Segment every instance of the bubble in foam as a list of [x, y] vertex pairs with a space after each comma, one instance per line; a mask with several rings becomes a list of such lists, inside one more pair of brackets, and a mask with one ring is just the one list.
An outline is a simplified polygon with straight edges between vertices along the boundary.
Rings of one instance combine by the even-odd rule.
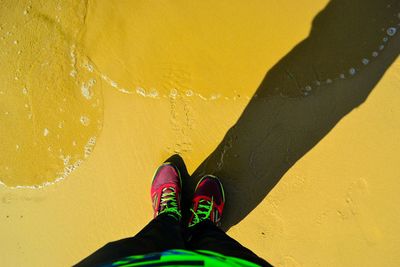
[[158, 91], [155, 89], [151, 89], [149, 95], [149, 96], [154, 98], [158, 96]]
[[96, 142], [96, 137], [90, 137], [88, 141], [88, 144], [94, 146]]
[[362, 61], [363, 64], [366, 65], [370, 62], [369, 61], [367, 58], [363, 58]]
[[193, 91], [191, 90], [187, 90], [186, 92], [186, 96], [190, 96], [188, 97], [193, 96]]
[[85, 68], [90, 72], [94, 72], [94, 68], [93, 65], [91, 65], [87, 60], [83, 62], [81, 66]]
[[96, 84], [96, 80], [94, 79], [90, 79], [87, 84], [83, 82], [82, 83], [81, 88], [81, 92], [84, 97], [88, 100], [90, 100], [92, 97], [93, 93], [91, 92], [91, 88]]
[[384, 37], [383, 40], [383, 42], [387, 42], [388, 41], [388, 37]]
[[177, 89], [173, 88], [175, 89], [171, 89], [170, 93], [170, 97], [176, 97], [178, 93]]
[[394, 36], [396, 33], [397, 29], [395, 27], [391, 27], [387, 29], [387, 34], [390, 36]]
[[[211, 95], [210, 99], [213, 100], [215, 100], [221, 97], [221, 95], [219, 94], [215, 94]], [[236, 95], [234, 98], [236, 99]]]
[[356, 71], [355, 68], [351, 68], [350, 67], [349, 72], [351, 75], [355, 75]]
[[124, 88], [119, 88], [119, 91], [123, 93], [130, 94], [132, 94], [132, 92]]
[[146, 93], [145, 89], [141, 88], [142, 87], [137, 87], [136, 90], [137, 93], [143, 96], [147, 95], [146, 94]]
[[374, 51], [372, 54], [373, 57], [377, 57], [379, 55], [378, 52]]
[[90, 120], [87, 116], [83, 116], [83, 114], [80, 118], [80, 120], [81, 124], [85, 126], [89, 125], [90, 121]]
[[71, 157], [72, 156], [68, 155], [64, 157], [64, 155], [60, 155], [60, 158], [63, 162], [64, 166], [67, 166], [69, 164]]
[[309, 92], [312, 90], [312, 87], [308, 85], [306, 87], [305, 85], [305, 90]]
[[113, 81], [110, 81], [110, 85], [115, 88], [118, 88], [118, 86], [117, 82]]
[[385, 46], [384, 45], [380, 45], [379, 48], [379, 50], [383, 51], [381, 50], [383, 50]]
[[86, 158], [91, 154], [96, 143], [96, 137], [90, 137], [84, 148], [84, 157]]

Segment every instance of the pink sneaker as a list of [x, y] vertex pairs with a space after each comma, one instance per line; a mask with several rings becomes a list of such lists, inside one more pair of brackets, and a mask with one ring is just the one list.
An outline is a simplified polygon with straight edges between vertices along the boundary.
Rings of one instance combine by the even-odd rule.
[[182, 217], [181, 212], [181, 188], [182, 184], [181, 177], [179, 171], [172, 163], [166, 162], [159, 167], [156, 171], [152, 181], [151, 192], [152, 204], [154, 212], [154, 218], [161, 214], [165, 213], [179, 221]]
[[210, 175], [206, 175], [199, 181], [196, 187], [192, 201], [191, 216], [189, 220], [188, 226], [191, 227], [205, 220], [211, 220], [215, 225], [219, 226], [225, 202], [225, 196], [224, 192], [223, 187], [219, 179], [215, 176]]

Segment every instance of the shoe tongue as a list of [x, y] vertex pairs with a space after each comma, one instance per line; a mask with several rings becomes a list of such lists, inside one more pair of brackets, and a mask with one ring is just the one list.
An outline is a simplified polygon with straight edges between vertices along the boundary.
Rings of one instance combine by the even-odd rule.
[[168, 188], [163, 189], [163, 193], [171, 193], [176, 191], [171, 187], [168, 187]]

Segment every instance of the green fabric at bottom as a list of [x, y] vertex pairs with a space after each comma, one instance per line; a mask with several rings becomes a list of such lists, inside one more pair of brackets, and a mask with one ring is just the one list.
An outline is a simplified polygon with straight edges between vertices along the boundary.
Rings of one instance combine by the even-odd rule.
[[154, 266], [222, 266], [220, 267], [229, 266], [255, 267], [259, 265], [245, 260], [233, 257], [229, 257], [221, 254], [205, 250], [190, 251], [173, 249], [175, 250], [169, 250], [162, 252], [152, 253], [144, 255], [139, 255], [129, 256], [101, 266], [104, 267], [112, 267], [116, 266], [120, 267], [147, 266], [147, 267]]

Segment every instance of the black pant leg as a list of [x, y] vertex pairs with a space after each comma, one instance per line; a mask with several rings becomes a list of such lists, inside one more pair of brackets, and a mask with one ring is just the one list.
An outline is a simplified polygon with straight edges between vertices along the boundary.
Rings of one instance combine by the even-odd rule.
[[74, 266], [77, 267], [94, 266], [128, 256], [145, 254], [154, 252], [158, 252], [170, 249], [184, 249], [185, 247], [184, 241], [182, 236], [181, 229], [179, 222], [166, 214], [162, 214], [154, 219], [137, 234], [136, 236], [115, 241], [107, 244], [90, 255]]
[[191, 250], [207, 250], [215, 252], [222, 254], [226, 256], [230, 256], [239, 258], [244, 259], [262, 266], [273, 266], [261, 258], [232, 238], [230, 237], [223, 231], [216, 226], [210, 221], [206, 221], [202, 222], [190, 229], [188, 233], [188, 240], [186, 244], [186, 247]]

